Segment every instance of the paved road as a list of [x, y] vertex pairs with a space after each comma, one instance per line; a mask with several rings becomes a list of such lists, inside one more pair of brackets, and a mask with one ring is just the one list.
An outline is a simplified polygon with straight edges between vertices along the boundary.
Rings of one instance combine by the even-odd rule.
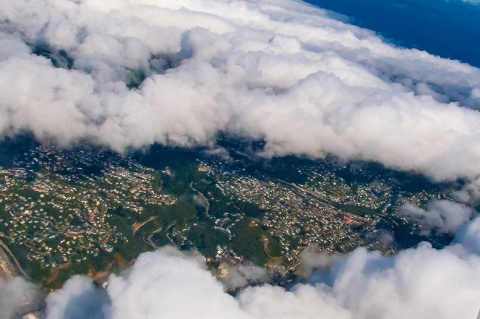
[[336, 208], [338, 207], [338, 204], [331, 201], [318, 195], [311, 191], [300, 186], [285, 181], [280, 179], [274, 178], [273, 179], [277, 181], [279, 181], [278, 182], [291, 187], [301, 192], [301, 194], [307, 194], [323, 203], [330, 205]]
[[15, 258], [13, 254], [7, 246], [0, 239], [0, 257], [4, 259], [7, 264], [7, 267], [12, 270], [12, 275], [21, 275], [27, 278], [29, 278], [28, 277], [18, 262]]
[[0, 277], [3, 277], [8, 278], [13, 277], [16, 273], [14, 265], [11, 262], [4, 250], [0, 247], [0, 262], [3, 264], [5, 264], [7, 269], [0, 268]]

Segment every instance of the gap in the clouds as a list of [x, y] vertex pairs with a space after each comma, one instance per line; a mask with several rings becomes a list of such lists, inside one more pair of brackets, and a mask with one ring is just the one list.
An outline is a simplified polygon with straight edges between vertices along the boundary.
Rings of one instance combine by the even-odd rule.
[[138, 89], [146, 78], [151, 76], [153, 74], [164, 74], [170, 70], [174, 69], [180, 65], [185, 58], [181, 51], [177, 54], [173, 54], [169, 55], [165, 54], [159, 54], [153, 55], [149, 58], [148, 63], [147, 69], [136, 69], [126, 68], [125, 83], [129, 89]]
[[480, 7], [476, 5], [459, 1], [429, 0], [307, 0], [306, 2], [350, 17], [350, 23], [375, 31], [385, 38], [398, 45], [423, 50], [435, 55], [468, 63], [476, 67], [480, 67], [480, 18]]
[[56, 67], [70, 69], [73, 67], [74, 59], [70, 56], [68, 54], [65, 50], [59, 50], [52, 48], [46, 43], [40, 43], [32, 47], [32, 53], [39, 56], [42, 56], [50, 60], [53, 66]]
[[[145, 68], [140, 68], [120, 67], [123, 71], [123, 80], [129, 89], [138, 89], [145, 79], [153, 74], [163, 74], [169, 70], [178, 67], [185, 58], [184, 54], [182, 51], [177, 54], [173, 54], [169, 55], [163, 54], [152, 55], [148, 61], [148, 66]], [[62, 49], [57, 49], [52, 47], [46, 43], [38, 43], [31, 46], [32, 54], [43, 57], [49, 60], [54, 67], [59, 68], [70, 69], [74, 68], [75, 60], [68, 52]], [[90, 74], [91, 70], [85, 70]]]
[[[67, 267], [59, 253], [41, 261], [28, 259], [28, 248], [21, 246], [22, 239], [7, 243], [13, 251], [20, 252], [18, 260], [34, 280], [56, 288], [74, 274], [90, 274], [101, 282], [106, 278], [102, 273], [120, 272], [141, 253], [167, 245], [174, 245], [183, 250], [197, 250], [209, 260], [208, 265], [215, 273], [222, 273], [221, 266], [225, 259], [250, 266], [274, 265], [268, 280], [278, 285], [288, 286], [295, 278], [284, 243], [298, 252], [314, 244], [305, 240], [319, 234], [318, 250], [344, 254], [362, 246], [391, 255], [405, 249], [417, 246], [422, 241], [429, 241], [434, 248], [441, 248], [451, 243], [453, 235], [429, 228], [397, 213], [404, 200], [427, 210], [428, 201], [450, 199], [451, 192], [462, 187], [462, 181], [451, 183], [436, 183], [419, 174], [391, 170], [377, 163], [357, 161], [344, 161], [332, 156], [319, 160], [293, 156], [267, 158], [262, 155], [267, 143], [262, 139], [250, 140], [225, 134], [219, 135], [215, 144], [208, 147], [185, 148], [155, 144], [143, 150], [120, 155], [106, 148], [82, 141], [70, 146], [57, 147], [52, 141], [37, 142], [30, 133], [4, 139], [0, 146], [0, 165], [7, 176], [18, 176], [17, 186], [12, 192], [35, 203], [46, 198], [53, 201], [58, 191], [51, 191], [47, 197], [40, 197], [38, 185], [61, 183], [68, 192], [64, 196], [83, 196], [84, 192], [97, 201], [108, 203], [105, 228], [115, 226], [114, 231], [121, 234], [117, 241], [106, 246], [108, 251], [94, 245], [95, 256], [90, 251]], [[135, 198], [136, 190], [148, 187], [135, 178], [139, 172], [143, 180], [151, 180], [153, 187], [150, 192], [160, 192], [169, 205], [156, 205], [148, 202], [148, 197]], [[345, 240], [340, 237], [329, 243], [336, 234], [309, 229], [320, 223], [337, 225], [349, 233]], [[299, 226], [289, 231], [294, 236], [287, 236], [275, 225], [276, 214], [286, 213], [280, 219], [296, 216], [292, 223]], [[82, 213], [68, 222], [80, 232], [83, 227], [94, 225]], [[231, 289], [234, 294], [244, 285], [260, 285], [265, 282], [264, 277], [258, 276]], [[116, 175], [132, 177], [133, 182], [126, 180], [116, 186], [111, 183]], [[65, 214], [50, 206], [49, 210], [56, 221], [64, 219]], [[124, 187], [126, 197], [115, 203], [109, 200]], [[44, 267], [52, 262], [64, 266], [51, 273]], [[145, 208], [140, 215], [129, 206], [135, 201]], [[313, 211], [322, 207], [327, 209], [311, 216], [300, 211]], [[57, 235], [50, 240], [60, 247], [62, 238]], [[1, 222], [0, 231], [8, 234], [12, 231]], [[367, 198], [356, 200], [362, 194], [378, 198], [374, 202]], [[34, 225], [26, 234], [36, 234]], [[224, 259], [214, 260], [219, 253]], [[70, 199], [69, 204], [75, 205], [75, 199]]]
[[146, 78], [145, 72], [144, 72], [140, 70], [136, 70], [127, 68], [126, 71], [126, 81], [125, 79], [126, 86], [130, 89], [135, 89], [139, 88], [142, 83]]

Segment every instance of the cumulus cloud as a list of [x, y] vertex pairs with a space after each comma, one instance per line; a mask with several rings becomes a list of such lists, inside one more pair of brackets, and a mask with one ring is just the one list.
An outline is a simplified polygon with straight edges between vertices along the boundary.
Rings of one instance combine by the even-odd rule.
[[453, 191], [453, 195], [458, 201], [472, 205], [478, 205], [480, 201], [480, 178], [477, 178], [465, 184], [461, 189], [454, 192]]
[[264, 268], [252, 265], [238, 265], [234, 266], [226, 265], [221, 265], [219, 275], [219, 279], [224, 285], [227, 290], [234, 290], [240, 288], [246, 287], [252, 284], [261, 284], [269, 281], [270, 277], [266, 269]]
[[107, 292], [95, 286], [91, 280], [82, 276], [74, 276], [67, 282], [60, 291], [53, 292], [47, 297], [48, 308], [47, 319], [81, 319], [86, 318], [99, 319], [103, 319], [107, 318], [110, 304], [110, 300]]
[[[182, 253], [171, 247], [166, 247], [154, 253], [145, 253], [140, 255], [132, 269], [122, 276], [110, 276], [108, 287], [106, 291], [96, 288], [83, 277], [75, 277], [65, 284], [65, 287], [50, 296], [47, 308], [47, 319], [72, 318], [76, 319], [97, 317], [98, 318], [142, 318], [146, 319], [161, 318], [226, 318], [243, 318], [242, 313], [235, 299], [223, 291], [223, 285], [208, 272], [202, 262], [203, 258]], [[108, 298], [103, 298], [103, 306], [96, 297], [103, 293], [108, 294]], [[75, 311], [69, 310], [69, 306], [73, 306]], [[86, 304], [90, 307], [81, 307]]]
[[440, 233], [447, 233], [454, 235], [460, 227], [469, 221], [472, 217], [478, 215], [471, 207], [461, 204], [446, 200], [434, 200], [429, 203], [426, 210], [419, 207], [411, 203], [407, 203], [400, 207], [399, 212], [402, 215], [424, 226], [423, 233], [428, 235], [433, 228]]
[[247, 319], [327, 318], [365, 319], [396, 318], [475, 318], [480, 308], [480, 283], [477, 279], [480, 275], [480, 229], [480, 219], [478, 218], [463, 226], [453, 244], [441, 250], [433, 249], [429, 243], [422, 243], [418, 247], [403, 251], [392, 257], [386, 257], [377, 252], [372, 252], [359, 248], [342, 259], [335, 260], [322, 258], [323, 276], [311, 276], [307, 281], [297, 284], [290, 289], [269, 285], [249, 287], [234, 297], [225, 292], [222, 284], [206, 269], [202, 258], [182, 253], [171, 247], [165, 247], [155, 252], [142, 254], [132, 268], [124, 275], [111, 275], [107, 289], [95, 288], [87, 278], [74, 277], [60, 290], [51, 294], [48, 299], [47, 318], [103, 318], [107, 319], [136, 318], [238, 318]]
[[[331, 154], [347, 159], [374, 160], [393, 168], [421, 172], [439, 181], [465, 177], [474, 181], [456, 195], [465, 202], [475, 201], [479, 192], [474, 179], [480, 175], [480, 70], [465, 64], [432, 56], [425, 52], [398, 48], [384, 42], [373, 33], [334, 19], [325, 11], [292, 0], [179, 0], [175, 1], [129, 0], [0, 0], [0, 137], [30, 130], [40, 140], [52, 139], [65, 146], [85, 139], [121, 152], [157, 143], [182, 146], [207, 145], [215, 149], [214, 141], [219, 132], [250, 139], [265, 139], [264, 156], [295, 154], [316, 158]], [[235, 298], [227, 294], [223, 285], [208, 272], [200, 258], [168, 248], [141, 255], [127, 274], [111, 276], [106, 290], [97, 287], [84, 277], [74, 277], [60, 290], [48, 296], [47, 318], [96, 318], [100, 319], [145, 318], [360, 318], [475, 318], [480, 307], [480, 218], [462, 227], [474, 214], [466, 207], [440, 201], [433, 203], [425, 210], [411, 206], [404, 207], [406, 213], [421, 217], [420, 221], [441, 231], [453, 233], [460, 228], [454, 244], [442, 250], [434, 250], [426, 243], [390, 258], [361, 248], [339, 260], [324, 256], [310, 258], [306, 273], [320, 268], [323, 274], [315, 273], [308, 280], [289, 289], [268, 285], [247, 288]], [[0, 316], [11, 316], [27, 284], [17, 280], [0, 284]], [[234, 286], [252, 277], [249, 271], [239, 271]]]
[[21, 315], [26, 311], [34, 311], [39, 309], [41, 294], [38, 287], [20, 277], [15, 277], [7, 280], [0, 278], [0, 319], [14, 319]]
[[154, 142], [179, 146], [212, 145], [219, 132], [250, 139], [266, 140], [265, 156], [293, 154], [319, 158], [331, 153], [346, 159], [374, 160], [396, 169], [419, 171], [437, 180], [454, 179], [458, 177], [474, 178], [480, 174], [479, 120], [480, 94], [480, 70], [465, 64], [432, 56], [424, 52], [397, 48], [384, 42], [373, 33], [334, 19], [326, 12], [297, 1], [182, 0], [171, 2], [152, 0], [124, 1], [54, 0], [0, 0], [0, 89], [3, 93], [0, 103], [0, 136], [31, 130], [38, 139], [53, 139], [64, 145], [84, 139], [122, 151], [149, 145]]
[[340, 260], [343, 259], [343, 256], [339, 254], [333, 254], [325, 252], [322, 252], [320, 248], [316, 246], [309, 246], [300, 253], [300, 264], [296, 272], [297, 275], [304, 278], [309, 277], [315, 272], [329, 271], [332, 266]]

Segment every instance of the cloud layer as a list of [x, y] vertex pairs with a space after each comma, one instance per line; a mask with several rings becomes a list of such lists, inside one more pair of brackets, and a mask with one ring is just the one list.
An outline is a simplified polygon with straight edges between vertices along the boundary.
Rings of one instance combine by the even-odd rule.
[[20, 277], [16, 277], [12, 279], [6, 280], [0, 277], [0, 319], [13, 319], [26, 312], [31, 311], [38, 310], [42, 302], [40, 302], [42, 295], [37, 286], [36, 286]]
[[63, 0], [0, 0], [0, 92], [0, 136], [31, 130], [38, 139], [54, 139], [65, 146], [83, 138], [119, 151], [147, 146], [154, 142], [184, 146], [211, 145], [219, 131], [242, 137], [267, 140], [265, 155], [294, 154], [321, 157], [329, 153], [348, 159], [375, 160], [393, 168], [418, 171], [438, 180], [466, 177], [473, 178], [480, 174], [480, 147], [477, 142], [480, 135], [480, 70], [464, 64], [432, 56], [424, 52], [393, 47], [370, 32], [332, 19], [326, 12], [297, 1], [180, 0], [175, 2], [153, 0], [123, 1]]
[[377, 252], [369, 252], [361, 247], [333, 264], [330, 269], [314, 274], [307, 282], [298, 284], [289, 289], [268, 285], [247, 288], [234, 298], [225, 292], [222, 284], [212, 276], [199, 256], [181, 253], [171, 247], [165, 247], [153, 253], [142, 254], [134, 265], [126, 274], [119, 276], [111, 275], [107, 290], [96, 288], [87, 278], [77, 276], [69, 280], [62, 289], [51, 294], [48, 298], [47, 319], [80, 319], [87, 318], [110, 319], [137, 318], [149, 319], [162, 318], [239, 318], [243, 319], [346, 318], [367, 319], [394, 318], [476, 318], [480, 308], [480, 249], [480, 219], [477, 218], [462, 228], [453, 245], [441, 250], [436, 250], [426, 243], [421, 244], [418, 248], [406, 250], [393, 257], [383, 257]]
[[405, 204], [399, 208], [399, 213], [402, 215], [424, 226], [423, 233], [428, 236], [433, 228], [440, 233], [447, 233], [454, 235], [460, 227], [470, 220], [472, 217], [478, 215], [471, 207], [446, 200], [437, 200], [429, 202], [427, 209], [425, 210], [410, 203]]

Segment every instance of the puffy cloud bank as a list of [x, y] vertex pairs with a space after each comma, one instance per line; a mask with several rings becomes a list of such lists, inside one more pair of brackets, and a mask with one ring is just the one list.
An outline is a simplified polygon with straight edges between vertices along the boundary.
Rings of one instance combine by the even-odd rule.
[[41, 292], [37, 289], [39, 288], [20, 277], [16, 277], [9, 280], [6, 280], [0, 277], [0, 319], [6, 319], [19, 318], [23, 311], [33, 311], [38, 309], [41, 303], [40, 301], [42, 297]]
[[438, 232], [443, 233], [447, 233], [454, 235], [460, 227], [470, 220], [472, 217], [478, 215], [471, 207], [446, 200], [437, 200], [429, 203], [427, 209], [425, 210], [410, 203], [405, 204], [399, 209], [399, 213], [419, 223], [425, 227], [423, 231], [425, 235], [429, 235], [431, 230], [434, 229]]
[[348, 159], [375, 160], [393, 168], [420, 171], [437, 180], [479, 176], [480, 170], [480, 113], [480, 70], [464, 64], [432, 56], [424, 52], [397, 48], [384, 42], [371, 32], [332, 19], [325, 11], [291, 0], [238, 1], [234, 0], [135, 0], [98, 1], [90, 0], [0, 0], [0, 137], [30, 130], [38, 139], [53, 139], [65, 145], [83, 139], [108, 146], [118, 151], [146, 146], [154, 142], [184, 146], [211, 145], [219, 132], [251, 139], [266, 139], [265, 155], [295, 154], [316, 157], [332, 154]]
[[241, 319], [338, 318], [374, 319], [387, 318], [449, 318], [467, 319], [476, 318], [480, 307], [480, 218], [477, 218], [459, 230], [455, 244], [438, 251], [425, 242], [416, 248], [404, 251], [393, 257], [384, 257], [376, 252], [369, 252], [361, 248], [333, 263], [330, 269], [314, 274], [307, 283], [300, 283], [289, 289], [268, 285], [247, 288], [234, 298], [225, 292], [222, 284], [213, 277], [199, 257], [182, 253], [171, 247], [167, 247], [155, 252], [142, 254], [135, 264], [126, 274], [118, 276], [112, 275], [106, 290], [95, 288], [88, 278], [77, 276], [69, 280], [62, 289], [50, 294], [48, 298], [47, 319], [74, 319], [92, 318], [105, 319], [140, 318], [144, 319], [167, 318], [237, 318]]
[[[0, 137], [30, 130], [38, 139], [53, 139], [65, 146], [83, 139], [120, 151], [147, 146], [154, 142], [179, 146], [212, 145], [219, 132], [250, 139], [265, 139], [265, 156], [290, 154], [320, 157], [330, 153], [346, 159], [375, 160], [392, 168], [419, 171], [439, 181], [465, 177], [473, 179], [480, 175], [480, 69], [418, 51], [397, 48], [384, 42], [373, 33], [333, 19], [324, 11], [293, 0], [178, 0], [174, 1], [148, 0], [0, 0]], [[480, 222], [478, 218], [458, 230], [456, 244], [438, 251], [425, 244], [389, 258], [359, 249], [339, 261], [322, 255], [307, 265], [306, 274], [319, 265], [331, 270], [313, 274], [308, 283], [298, 284], [291, 289], [272, 286], [250, 287], [235, 297], [224, 292], [223, 285], [210, 274], [197, 256], [186, 255], [171, 248], [141, 255], [134, 266], [124, 275], [112, 276], [107, 290], [98, 289], [86, 277], [74, 277], [60, 290], [48, 295], [47, 319], [196, 318], [428, 318], [475, 318], [480, 308]], [[433, 226], [451, 233], [472, 216], [469, 211], [458, 209], [460, 215], [447, 213], [452, 208], [441, 204], [426, 211], [409, 208]], [[11, 316], [28, 283], [14, 281], [0, 284], [0, 315]], [[254, 276], [261, 279], [264, 273], [256, 268], [239, 270], [230, 286], [242, 285]], [[477, 179], [456, 194], [466, 202], [475, 202], [479, 187]]]

